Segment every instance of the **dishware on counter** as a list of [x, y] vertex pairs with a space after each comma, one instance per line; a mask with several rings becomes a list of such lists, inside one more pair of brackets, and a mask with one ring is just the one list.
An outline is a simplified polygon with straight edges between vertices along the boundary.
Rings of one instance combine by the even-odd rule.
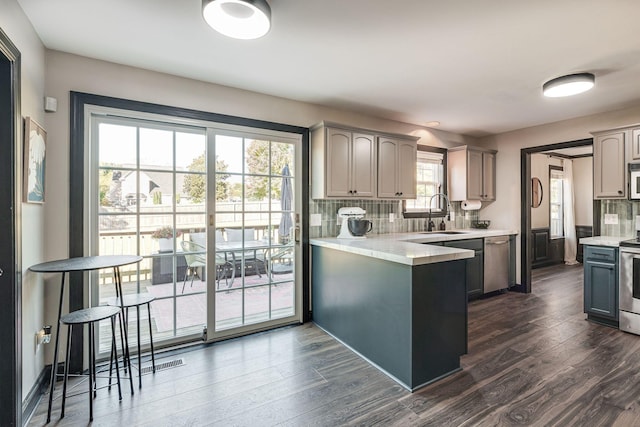
[[490, 220], [473, 220], [471, 223], [471, 228], [478, 229], [486, 229], [488, 228], [490, 224]]

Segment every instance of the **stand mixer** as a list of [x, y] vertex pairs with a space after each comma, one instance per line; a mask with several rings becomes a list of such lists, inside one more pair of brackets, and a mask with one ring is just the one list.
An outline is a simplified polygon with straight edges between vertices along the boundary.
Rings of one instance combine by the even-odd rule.
[[340, 232], [337, 238], [360, 239], [365, 239], [365, 236], [354, 236], [350, 231], [348, 226], [348, 222], [349, 218], [363, 218], [366, 213], [366, 211], [359, 207], [343, 207], [338, 210], [338, 217], [341, 218], [341, 223]]

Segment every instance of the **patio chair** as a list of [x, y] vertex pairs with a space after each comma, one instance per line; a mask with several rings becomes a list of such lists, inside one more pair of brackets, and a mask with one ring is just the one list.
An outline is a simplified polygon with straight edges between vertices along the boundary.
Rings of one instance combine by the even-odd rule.
[[266, 253], [266, 263], [267, 273], [273, 280], [273, 275], [280, 274], [285, 274], [292, 273], [294, 264], [293, 261], [294, 250], [293, 246], [293, 242], [291, 242], [285, 246], [272, 248]]
[[[194, 278], [202, 279], [198, 273], [198, 268], [206, 267], [206, 248], [203, 246], [191, 241], [182, 241], [181, 244], [187, 265], [183, 282], [182, 294], [184, 291], [187, 279], [191, 276], [191, 286], [192, 288]], [[216, 280], [217, 288], [219, 289], [221, 279], [224, 277], [227, 288], [231, 287], [235, 278], [235, 262], [228, 261], [226, 254], [219, 254], [216, 252], [215, 260], [216, 264]], [[229, 279], [227, 272], [231, 271]]]
[[[241, 261], [243, 257], [245, 261], [245, 270], [248, 266], [252, 265], [259, 277], [262, 277], [260, 272], [259, 263], [266, 265], [265, 260], [258, 255], [258, 250], [254, 249], [253, 250], [237, 251], [233, 252], [235, 258]], [[227, 242], [243, 242], [255, 241], [255, 228], [236, 229], [226, 228]]]

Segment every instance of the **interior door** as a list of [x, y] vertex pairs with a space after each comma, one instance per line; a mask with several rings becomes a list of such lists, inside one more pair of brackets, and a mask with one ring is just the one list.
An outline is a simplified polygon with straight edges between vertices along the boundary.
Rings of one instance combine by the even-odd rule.
[[20, 252], [19, 199], [21, 186], [17, 175], [18, 165], [22, 164], [19, 140], [21, 120], [19, 106], [20, 68], [20, 53], [0, 29], [0, 149], [3, 154], [0, 158], [0, 196], [0, 224], [4, 237], [0, 246], [0, 299], [3, 303], [3, 308], [0, 312], [0, 321], [3, 326], [0, 330], [0, 357], [4, 363], [0, 364], [0, 383], [2, 387], [0, 394], [0, 425], [22, 425], [22, 379], [20, 367], [22, 362], [21, 276], [17, 273], [21, 270]]

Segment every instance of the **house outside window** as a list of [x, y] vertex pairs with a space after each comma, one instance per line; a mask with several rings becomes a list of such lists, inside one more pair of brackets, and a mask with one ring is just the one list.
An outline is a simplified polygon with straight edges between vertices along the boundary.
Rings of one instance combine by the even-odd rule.
[[439, 193], [446, 193], [445, 168], [446, 150], [423, 146], [419, 146], [417, 154], [417, 165], [416, 169], [417, 179], [416, 199], [406, 200], [405, 205], [405, 217], [425, 216], [431, 210], [433, 214], [442, 214], [444, 200], [440, 197], [433, 198], [431, 206], [428, 205], [433, 195]]
[[564, 237], [564, 229], [563, 225], [564, 221], [563, 214], [564, 209], [563, 202], [563, 183], [564, 175], [561, 167], [554, 166], [550, 166], [549, 177], [550, 199], [550, 217], [549, 221], [550, 227], [550, 238], [557, 238]]

